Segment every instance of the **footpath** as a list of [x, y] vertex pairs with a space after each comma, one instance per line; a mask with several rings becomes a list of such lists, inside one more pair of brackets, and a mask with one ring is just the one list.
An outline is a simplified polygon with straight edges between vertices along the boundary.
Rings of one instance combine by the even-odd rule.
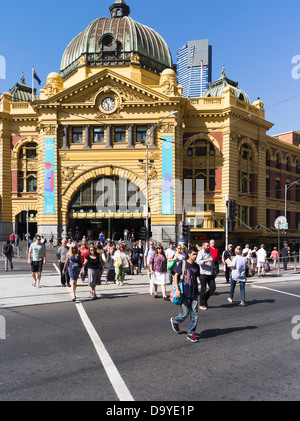
[[[9, 308], [36, 305], [51, 304], [71, 301], [71, 288], [61, 286], [60, 280], [60, 276], [55, 257], [56, 249], [47, 250], [47, 258], [48, 262], [42, 274], [41, 288], [37, 288], [32, 285], [33, 280], [25, 259], [14, 259], [14, 270], [11, 272], [4, 272], [4, 258], [0, 256], [0, 308]], [[98, 286], [96, 291], [99, 299], [106, 297], [115, 297], [127, 295], [150, 294], [150, 286], [146, 272], [144, 271], [139, 275], [126, 275], [125, 281], [123, 286], [116, 285], [115, 283], [106, 283], [106, 268], [102, 277], [102, 285]], [[295, 273], [291, 271], [280, 276], [270, 273], [263, 278], [254, 277], [249, 279], [249, 284], [294, 281], [300, 280], [299, 272]], [[90, 289], [86, 280], [84, 283], [79, 279], [76, 293], [78, 300], [82, 302], [90, 300]], [[229, 289], [229, 285], [225, 280], [224, 272], [221, 270], [216, 280], [217, 288], [224, 287]], [[167, 284], [167, 293], [169, 294], [172, 288], [171, 284]], [[159, 286], [158, 293], [161, 294]]]

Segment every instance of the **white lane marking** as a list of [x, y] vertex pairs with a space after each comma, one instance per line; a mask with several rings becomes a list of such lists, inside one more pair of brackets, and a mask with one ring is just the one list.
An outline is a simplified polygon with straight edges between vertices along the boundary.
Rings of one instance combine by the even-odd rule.
[[[103, 366], [114, 389], [120, 401], [134, 401], [134, 399], [130, 393], [125, 383], [113, 362], [103, 343], [100, 338], [86, 313], [82, 304], [80, 303], [76, 303], [76, 307], [83, 323], [93, 343], [97, 353]], [[52, 263], [59, 274], [61, 272], [55, 263]]]
[[[76, 303], [76, 307], [83, 323], [93, 343], [97, 353], [103, 366], [114, 389], [120, 401], [134, 401], [134, 399], [130, 393], [125, 383], [113, 362], [103, 343], [100, 338], [86, 313], [81, 303]], [[58, 267], [54, 262], [53, 264], [57, 272], [61, 273]]]
[[278, 290], [263, 286], [253, 285], [252, 284], [252, 288], [256, 288], [265, 289], [275, 292], [295, 297], [300, 298], [300, 295], [298, 295], [290, 293], [283, 291]]
[[100, 338], [91, 322], [86, 313], [81, 303], [76, 303], [76, 307], [78, 311], [84, 325], [92, 341], [104, 368], [113, 387], [120, 401], [134, 401], [134, 399], [130, 393], [125, 383], [113, 362], [103, 343]]
[[58, 267], [54, 262], [53, 265], [55, 268], [58, 274], [60, 274], [60, 271]]

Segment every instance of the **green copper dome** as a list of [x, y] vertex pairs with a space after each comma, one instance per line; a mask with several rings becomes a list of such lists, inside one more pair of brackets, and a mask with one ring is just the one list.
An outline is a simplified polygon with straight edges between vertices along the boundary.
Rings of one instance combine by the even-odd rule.
[[238, 82], [235, 82], [227, 78], [224, 66], [223, 67], [221, 76], [217, 81], [208, 84], [209, 86], [207, 90], [203, 95], [205, 97], [222, 97], [223, 95], [223, 91], [226, 87], [230, 86], [234, 88], [235, 94], [235, 95], [238, 99], [243, 101], [249, 104], [251, 104], [250, 98], [248, 96], [245, 92], [238, 87]]
[[74, 73], [82, 62], [91, 67], [109, 67], [130, 65], [132, 56], [139, 55], [139, 61], [142, 67], [153, 72], [160, 74], [164, 69], [173, 67], [172, 57], [168, 46], [164, 40], [157, 32], [150, 28], [135, 21], [129, 17], [130, 9], [123, 0], [116, 0], [110, 8], [111, 18], [100, 18], [95, 20], [81, 33], [73, 39], [64, 52], [61, 64], [61, 74], [64, 80]]

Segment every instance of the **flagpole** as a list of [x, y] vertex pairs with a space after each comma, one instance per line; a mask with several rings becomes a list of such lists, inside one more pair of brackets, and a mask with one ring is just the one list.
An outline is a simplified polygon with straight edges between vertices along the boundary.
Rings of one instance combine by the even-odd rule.
[[32, 66], [32, 101], [34, 101], [34, 66]]

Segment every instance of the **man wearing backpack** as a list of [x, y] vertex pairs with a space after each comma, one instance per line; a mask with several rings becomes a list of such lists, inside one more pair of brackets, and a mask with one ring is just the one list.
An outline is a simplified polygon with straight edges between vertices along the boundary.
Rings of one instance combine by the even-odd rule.
[[7, 240], [7, 243], [3, 246], [2, 250], [3, 254], [5, 257], [5, 271], [8, 271], [8, 261], [10, 264], [10, 270], [13, 270], [12, 257], [13, 259], [14, 253], [13, 247], [12, 245], [10, 241], [11, 240]]
[[[193, 342], [198, 342], [198, 339], [195, 334], [198, 320], [198, 278], [200, 274], [199, 266], [196, 262], [198, 251], [196, 247], [191, 247], [188, 251], [188, 257], [187, 261], [181, 260], [178, 264], [175, 275], [176, 296], [179, 298], [183, 293], [183, 300], [181, 306], [181, 313], [175, 317], [171, 319], [171, 325], [173, 330], [177, 333], [179, 333], [179, 324], [183, 322], [187, 318], [190, 312], [190, 323], [187, 335], [187, 339]], [[183, 275], [182, 284], [182, 294], [179, 285], [180, 279], [180, 275]]]

